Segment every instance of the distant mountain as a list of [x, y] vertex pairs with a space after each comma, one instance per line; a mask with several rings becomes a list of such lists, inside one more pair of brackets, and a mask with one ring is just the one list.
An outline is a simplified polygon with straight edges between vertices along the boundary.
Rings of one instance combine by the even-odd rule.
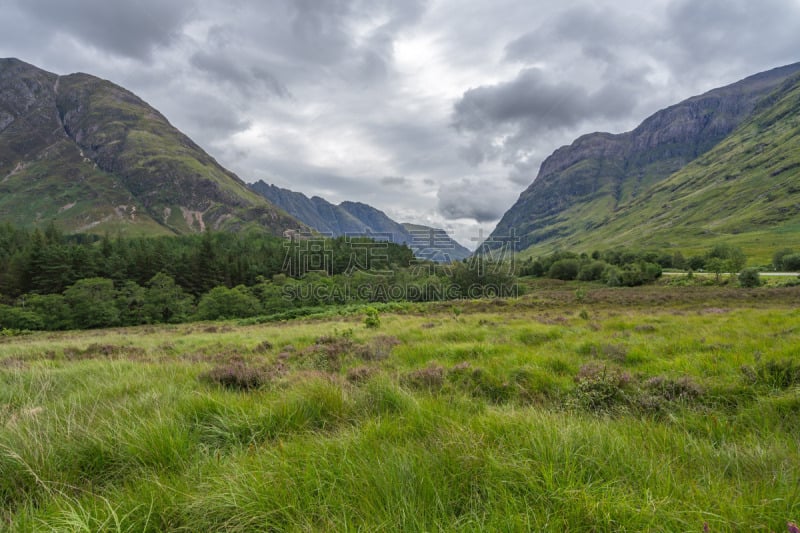
[[152, 235], [196, 232], [206, 229], [233, 230], [249, 227], [262, 227], [275, 235], [302, 224], [253, 192], [234, 174], [223, 168], [190, 139], [171, 125], [164, 116], [130, 92], [110, 82], [85, 74], [58, 76], [15, 59], [0, 59], [0, 220], [23, 226], [39, 225], [51, 221], [67, 232], [118, 232], [129, 235]]
[[572, 145], [560, 148], [543, 162], [537, 177], [500, 221], [487, 243], [498, 242], [513, 232], [519, 240], [518, 249], [540, 254], [559, 248], [585, 250], [620, 245], [695, 248], [722, 241], [742, 245], [754, 250], [786, 244], [796, 238], [800, 223], [800, 162], [797, 126], [800, 112], [794, 99], [800, 83], [800, 63], [755, 75], [731, 85], [697, 96], [654, 114], [631, 132], [621, 134], [595, 133], [578, 138]]
[[282, 188], [260, 181], [250, 185], [253, 190], [262, 195], [268, 200], [317, 231], [336, 237], [346, 235], [364, 235], [401, 244], [408, 244], [414, 251], [417, 257], [443, 262], [462, 259], [470, 256], [472, 252], [455, 241], [443, 230], [419, 225], [398, 223], [390, 218], [383, 212], [366, 204], [346, 201], [335, 205], [317, 196], [310, 198], [301, 193]]

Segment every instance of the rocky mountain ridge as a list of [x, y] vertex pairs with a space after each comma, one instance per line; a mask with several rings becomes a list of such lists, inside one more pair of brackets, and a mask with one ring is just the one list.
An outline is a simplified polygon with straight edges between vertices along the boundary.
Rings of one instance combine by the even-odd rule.
[[177, 234], [206, 230], [234, 230], [253, 226], [278, 234], [303, 225], [249, 189], [243, 181], [220, 165], [190, 139], [171, 125], [163, 115], [132, 93], [110, 82], [86, 74], [56, 75], [15, 59], [0, 59], [0, 219], [22, 226], [32, 226], [51, 221], [68, 232], [117, 232], [130, 235]]
[[303, 194], [260, 181], [251, 185], [252, 189], [306, 224], [322, 233], [337, 237], [345, 235], [363, 235], [400, 244], [409, 244], [417, 257], [443, 262], [463, 259], [470, 256], [472, 252], [455, 241], [442, 229], [407, 223], [399, 223], [390, 218], [382, 211], [363, 203], [346, 201], [337, 205], [317, 196], [309, 198]]
[[755, 75], [728, 86], [693, 97], [656, 113], [645, 120], [633, 131], [621, 134], [597, 133], [582, 136], [568, 146], [560, 148], [544, 161], [536, 178], [501, 219], [490, 238], [490, 242], [499, 242], [513, 233], [519, 238], [518, 250], [533, 247], [544, 249], [568, 243], [571, 237], [600, 228], [616, 213], [658, 184], [719, 144], [756, 113], [761, 103], [774, 91], [800, 74], [800, 62]]

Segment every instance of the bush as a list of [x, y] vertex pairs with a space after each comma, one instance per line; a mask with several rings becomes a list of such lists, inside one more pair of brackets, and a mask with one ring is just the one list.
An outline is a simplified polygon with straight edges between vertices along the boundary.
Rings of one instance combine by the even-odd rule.
[[113, 326], [118, 324], [120, 320], [120, 314], [115, 302], [117, 294], [112, 279], [98, 278], [86, 278], [78, 281], [64, 291], [64, 299], [70, 307], [75, 325], [80, 328], [92, 328]]
[[800, 271], [800, 254], [791, 254], [783, 257], [782, 266], [784, 271]]
[[401, 377], [401, 383], [407, 386], [415, 389], [433, 391], [441, 389], [444, 383], [445, 374], [445, 370], [441, 365], [431, 364], [430, 366], [410, 372]]
[[550, 278], [568, 281], [576, 279], [579, 273], [580, 265], [579, 261], [575, 259], [563, 259], [557, 261], [552, 264], [548, 272], [548, 277]]
[[200, 379], [217, 384], [229, 389], [242, 390], [250, 390], [260, 388], [269, 383], [271, 379], [271, 375], [266, 369], [260, 368], [250, 367], [241, 362], [235, 362], [215, 367], [202, 375]]
[[764, 385], [778, 389], [786, 389], [796, 385], [800, 384], [800, 363], [797, 363], [790, 359], [779, 361], [772, 360], [760, 364], [755, 368], [748, 366], [742, 367], [742, 372], [746, 380], [753, 385]]
[[784, 257], [789, 256], [794, 254], [793, 250], [786, 248], [774, 253], [772, 261], [772, 264], [775, 271], [781, 271], [785, 268], [783, 263]]
[[759, 270], [755, 268], [746, 268], [740, 272], [738, 277], [740, 286], [750, 288], [761, 286], [761, 282]]
[[582, 281], [596, 281], [601, 279], [607, 266], [606, 262], [600, 261], [592, 261], [585, 264], [581, 267], [577, 278]]
[[373, 307], [368, 307], [366, 310], [366, 315], [364, 323], [367, 328], [375, 329], [379, 328], [381, 324], [379, 314], [377, 309]]
[[17, 330], [41, 330], [46, 327], [41, 317], [36, 313], [23, 309], [2, 305], [0, 305], [0, 329]]
[[689, 376], [685, 376], [677, 379], [661, 376], [656, 376], [649, 379], [645, 382], [645, 387], [649, 392], [658, 396], [668, 401], [694, 401], [701, 397], [704, 393], [703, 388], [699, 385]]
[[260, 303], [243, 285], [231, 289], [219, 285], [204, 295], [199, 302], [197, 312], [199, 318], [205, 320], [211, 320], [252, 317], [262, 312]]
[[609, 411], [619, 406], [624, 406], [630, 402], [628, 390], [631, 380], [631, 376], [618, 370], [601, 365], [593, 364], [588, 364], [581, 367], [575, 379], [576, 385], [573, 395], [573, 405], [586, 410], [598, 412], [604, 412]]

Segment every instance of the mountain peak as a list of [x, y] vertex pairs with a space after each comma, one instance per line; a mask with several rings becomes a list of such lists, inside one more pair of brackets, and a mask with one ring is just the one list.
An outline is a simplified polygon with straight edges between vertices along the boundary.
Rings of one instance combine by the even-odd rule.
[[53, 221], [66, 231], [89, 232], [117, 231], [135, 234], [173, 234], [215, 229], [234, 229], [247, 225], [261, 226], [276, 234], [301, 225], [251, 190], [235, 175], [222, 167], [190, 139], [172, 126], [164, 116], [133, 93], [109, 81], [84, 73], [59, 76], [13, 58], [0, 60], [0, 218], [24, 227]]

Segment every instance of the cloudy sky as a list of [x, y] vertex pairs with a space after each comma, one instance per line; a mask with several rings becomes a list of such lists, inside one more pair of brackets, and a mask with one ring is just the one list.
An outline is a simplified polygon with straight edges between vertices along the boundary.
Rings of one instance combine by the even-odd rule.
[[0, 57], [16, 57], [56, 73], [87, 72], [119, 83], [148, 101], [216, 158], [250, 183], [259, 179], [332, 201], [353, 200], [372, 204], [398, 220], [446, 227], [470, 248], [483, 230], [484, 236], [535, 177], [541, 161], [555, 149], [588, 131], [628, 131], [656, 110], [690, 96], [767, 69], [800, 60], [800, 0], [655, 0], [641, 1], [456, 0], [3, 0], [0, 21]]

